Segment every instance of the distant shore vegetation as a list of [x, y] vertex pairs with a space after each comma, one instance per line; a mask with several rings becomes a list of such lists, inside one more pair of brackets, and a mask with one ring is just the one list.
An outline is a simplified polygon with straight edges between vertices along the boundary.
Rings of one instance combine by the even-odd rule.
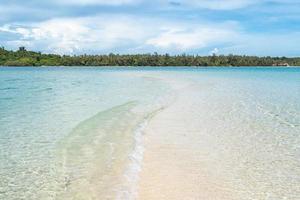
[[3, 46], [0, 49], [0, 66], [300, 66], [300, 57], [289, 58], [287, 57], [262, 57], [252, 56], [230, 55], [214, 55], [208, 56], [188, 55], [184, 54], [180, 55], [159, 54], [155, 53], [151, 54], [119, 55], [119, 54], [97, 55], [68, 55], [46, 54], [40, 52], [28, 51], [25, 47], [21, 47], [16, 51], [6, 50]]

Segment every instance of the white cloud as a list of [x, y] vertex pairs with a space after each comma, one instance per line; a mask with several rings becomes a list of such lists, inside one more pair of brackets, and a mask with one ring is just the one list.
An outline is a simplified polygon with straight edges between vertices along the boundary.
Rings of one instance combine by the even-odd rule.
[[[152, 9], [155, 9], [170, 5], [170, 3], [176, 3], [182, 6], [186, 6], [196, 8], [203, 8], [215, 10], [229, 10], [243, 8], [254, 4], [268, 2], [281, 2], [281, 0], [150, 0], [95, 0], [52, 0], [46, 4], [53, 5], [60, 5], [64, 6], [75, 5], [79, 6], [90, 5], [95, 5], [114, 6], [135, 5], [139, 5], [139, 4], [152, 7]], [[31, 0], [34, 1], [40, 2], [37, 0]]]
[[[9, 32], [18, 35], [17, 43], [10, 41], [9, 44], [20, 44], [21, 41], [28, 45], [28, 48], [37, 49], [48, 52], [64, 54], [90, 52], [114, 52], [118, 51], [125, 52], [151, 52], [156, 51], [173, 52], [178, 51], [183, 52], [208, 47], [214, 44], [229, 41], [229, 38], [234, 37], [236, 33], [232, 24], [218, 24], [196, 23], [188, 21], [175, 22], [161, 19], [147, 18], [138, 18], [133, 16], [119, 15], [102, 15], [96, 17], [55, 19], [20, 27], [5, 26], [0, 27], [0, 31]], [[156, 24], [158, 20], [161, 24]]]
[[61, 4], [65, 4], [82, 5], [107, 5], [114, 6], [121, 5], [132, 4], [136, 4], [140, 2], [140, 0], [53, 0], [56, 2]]
[[176, 3], [182, 6], [196, 7], [214, 10], [231, 10], [243, 8], [247, 7], [251, 5], [260, 4], [268, 2], [274, 3], [289, 4], [296, 3], [296, 0], [240, 0], [151, 0], [153, 1], [145, 0], [53, 0], [53, 2], [61, 4], [82, 5], [105, 5], [109, 6], [132, 5], [136, 5], [142, 3], [146, 5], [150, 4], [158, 6], [168, 5], [170, 3]]
[[50, 53], [68, 54], [97, 53], [143, 53], [147, 52], [172, 53], [198, 53], [203, 54], [212, 53], [229, 54], [227, 53], [258, 55], [296, 55], [300, 53], [297, 45], [300, 41], [295, 38], [300, 38], [300, 33], [270, 33], [266, 35], [262, 34], [251, 34], [243, 31], [238, 24], [232, 22], [222, 23], [217, 23], [201, 21], [155, 18], [140, 17], [127, 15], [100, 15], [94, 17], [72, 18], [57, 18], [38, 23], [24, 24], [21, 26], [14, 24], [0, 26], [0, 34], [10, 36], [3, 38], [1, 44], [6, 47], [15, 49], [21, 46], [25, 46], [29, 49]]
[[[43, 51], [63, 54], [89, 52], [115, 51], [115, 48], [120, 48], [125, 47], [130, 48], [137, 43], [141, 43], [147, 36], [147, 32], [150, 32], [147, 27], [144, 27], [143, 23], [138, 21], [131, 17], [129, 17], [122, 15], [124, 16], [104, 16], [80, 18], [71, 18], [53, 19], [39, 23], [35, 23], [20, 27], [5, 25], [0, 27], [0, 31], [18, 35], [17, 42], [11, 41], [7, 42], [10, 44], [19, 44], [22, 40], [29, 48], [38, 49], [42, 49]], [[13, 48], [17, 48], [14, 45]]]
[[231, 10], [243, 8], [257, 3], [261, 2], [263, 1], [255, 0], [175, 0], [170, 2], [175, 2], [181, 4], [179, 5], [188, 6], [197, 7], [215, 10]]
[[214, 48], [214, 49], [210, 51], [210, 55], [215, 55], [219, 53], [219, 49], [218, 48]]
[[285, 33], [278, 33], [268, 34], [258, 33], [254, 34], [246, 33], [242, 33], [237, 37], [235, 39], [235, 44], [231, 46], [226, 47], [222, 49], [220, 49], [220, 53], [225, 54], [240, 54], [244, 55], [273, 56], [295, 56], [299, 57], [300, 55], [299, 45], [300, 41], [300, 32], [287, 32]]
[[[257, 5], [261, 5], [267, 3], [275, 3], [283, 5], [288, 5], [299, 4], [299, 0], [169, 0], [169, 2], [177, 3], [178, 4], [182, 6], [184, 6], [196, 8], [201, 8], [213, 10], [234, 10], [249, 7], [247, 6]], [[161, 0], [164, 1], [166, 0]]]
[[208, 26], [200, 27], [202, 26], [192, 29], [189, 27], [183, 27], [180, 29], [174, 29], [170, 28], [170, 29], [161, 33], [161, 34], [154, 38], [149, 39], [146, 43], [154, 46], [158, 48], [162, 48], [172, 50], [187, 51], [187, 50], [204, 48], [209, 46], [215, 43], [222, 43], [228, 41], [237, 34], [235, 31], [229, 29], [216, 27], [206, 27]]

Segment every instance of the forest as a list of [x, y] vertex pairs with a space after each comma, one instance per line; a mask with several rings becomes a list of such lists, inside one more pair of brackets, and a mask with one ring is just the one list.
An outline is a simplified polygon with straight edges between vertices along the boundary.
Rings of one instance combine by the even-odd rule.
[[149, 54], [137, 54], [133, 55], [131, 54], [125, 55], [115, 54], [111, 53], [107, 55], [68, 55], [46, 54], [39, 52], [29, 51], [24, 47], [20, 47], [17, 51], [7, 50], [2, 46], [0, 49], [0, 66], [225, 66], [223, 67], [230, 66], [300, 66], [300, 57], [295, 57], [291, 58], [285, 57], [263, 57], [240, 55], [214, 55], [208, 56], [188, 55], [184, 54], [180, 55], [159, 54], [155, 53]]

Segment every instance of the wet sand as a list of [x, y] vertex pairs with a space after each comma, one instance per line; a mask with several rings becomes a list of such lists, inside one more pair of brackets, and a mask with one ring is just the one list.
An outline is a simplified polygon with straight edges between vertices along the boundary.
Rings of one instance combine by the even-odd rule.
[[180, 200], [185, 199], [237, 199], [232, 189], [217, 171], [212, 174], [211, 166], [212, 162], [209, 155], [209, 149], [205, 149], [206, 145], [202, 145], [204, 141], [202, 127], [205, 126], [205, 121], [201, 121], [199, 114], [200, 110], [204, 113], [201, 99], [194, 95], [201, 87], [196, 85], [187, 85], [185, 86], [176, 88], [176, 100], [168, 107], [156, 115], [149, 123], [145, 131], [145, 139], [144, 143], [145, 147], [144, 157], [138, 189], [138, 199], [146, 200], [155, 199], [176, 199]]

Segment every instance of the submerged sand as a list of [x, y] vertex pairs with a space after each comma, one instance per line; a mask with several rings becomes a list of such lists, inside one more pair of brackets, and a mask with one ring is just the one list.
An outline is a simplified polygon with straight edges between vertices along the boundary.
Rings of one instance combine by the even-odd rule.
[[198, 86], [187, 85], [176, 89], [176, 100], [168, 107], [154, 117], [149, 123], [145, 131], [145, 139], [144, 143], [145, 147], [144, 157], [138, 190], [138, 199], [181, 199], [234, 199], [234, 195], [229, 185], [226, 184], [222, 177], [213, 175], [208, 167], [206, 161], [209, 157], [208, 152], [198, 147], [203, 141], [201, 134], [203, 123], [199, 117], [201, 100], [194, 95], [199, 90]]
[[175, 100], [151, 119], [145, 130], [144, 141], [144, 156], [138, 184], [138, 199], [144, 200], [163, 199], [181, 200], [186, 199], [220, 200], [251, 199], [300, 199], [299, 177], [300, 170], [295, 153], [287, 154], [288, 147], [284, 141], [293, 142], [285, 132], [297, 132], [297, 127], [286, 124], [270, 115], [267, 106], [263, 105], [254, 98], [248, 97], [246, 91], [237, 91], [233, 88], [228, 88], [224, 91], [223, 83], [211, 81], [202, 84], [190, 82], [175, 84], [175, 82], [171, 83], [174, 87]]

